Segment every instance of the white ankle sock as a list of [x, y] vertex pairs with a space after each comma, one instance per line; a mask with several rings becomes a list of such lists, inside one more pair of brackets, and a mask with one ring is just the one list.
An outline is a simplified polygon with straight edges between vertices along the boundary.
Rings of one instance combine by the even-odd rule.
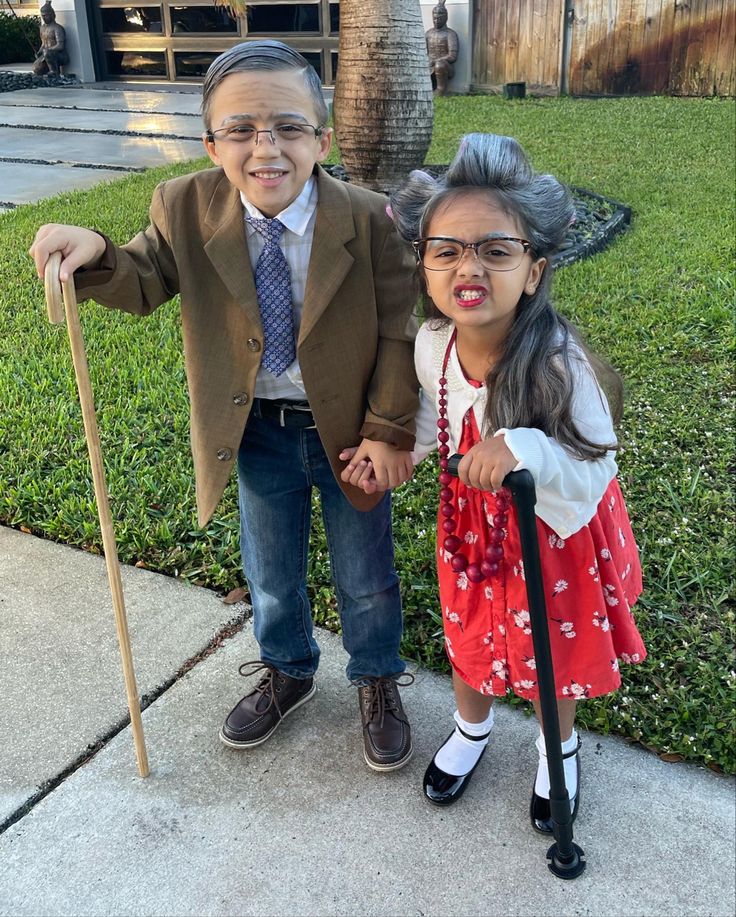
[[[470, 723], [464, 720], [456, 710], [454, 717], [458, 727], [435, 755], [434, 762], [438, 768], [448, 774], [455, 776], [463, 776], [471, 771], [479, 759], [488, 742], [488, 735], [493, 725], [494, 713], [492, 708], [486, 720], [480, 723]], [[466, 738], [459, 729], [472, 736], [484, 737], [476, 740]]]
[[[539, 752], [539, 760], [535, 786], [535, 791], [538, 796], [549, 799], [550, 785], [546, 754], [546, 746], [544, 736], [540, 729], [540, 734], [536, 741], [536, 746]], [[577, 792], [577, 768], [574, 754], [563, 760], [565, 782], [570, 800], [574, 799]], [[577, 732], [574, 728], [570, 737], [565, 741], [561, 745], [563, 755], [576, 749], [578, 742]]]

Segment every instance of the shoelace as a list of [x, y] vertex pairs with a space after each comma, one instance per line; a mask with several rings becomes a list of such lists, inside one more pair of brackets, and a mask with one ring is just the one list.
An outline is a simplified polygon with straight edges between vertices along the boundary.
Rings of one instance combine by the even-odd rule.
[[253, 693], [257, 693], [268, 696], [270, 692], [270, 697], [268, 705], [261, 713], [266, 714], [274, 705], [280, 718], [282, 716], [279, 704], [276, 697], [276, 693], [274, 681], [276, 677], [280, 675], [278, 671], [272, 664], [266, 663], [261, 660], [254, 660], [242, 664], [239, 668], [239, 673], [245, 677], [249, 677], [264, 669], [266, 673], [262, 676], [253, 690]]
[[405, 687], [411, 685], [415, 679], [414, 675], [404, 672], [397, 676], [390, 676], [363, 678], [351, 681], [351, 685], [360, 689], [366, 691], [366, 726], [378, 719], [380, 729], [384, 724], [384, 719], [387, 712], [392, 713], [396, 719], [405, 724], [409, 725], [400, 705], [400, 699], [395, 687]]

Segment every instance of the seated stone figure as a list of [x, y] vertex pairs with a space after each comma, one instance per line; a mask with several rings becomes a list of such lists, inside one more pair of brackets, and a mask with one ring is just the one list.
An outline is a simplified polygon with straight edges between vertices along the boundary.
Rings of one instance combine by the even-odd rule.
[[454, 75], [453, 63], [457, 60], [459, 44], [457, 32], [447, 27], [448, 14], [445, 5], [445, 0], [440, 0], [433, 9], [432, 13], [434, 28], [428, 30], [425, 34], [433, 86], [439, 96], [447, 93], [449, 79]]
[[61, 67], [70, 62], [66, 48], [66, 36], [65, 29], [56, 22], [56, 14], [49, 0], [39, 9], [43, 23], [40, 29], [41, 47], [36, 55], [36, 60], [33, 67], [33, 72], [38, 75], [49, 73], [55, 75], [60, 75]]

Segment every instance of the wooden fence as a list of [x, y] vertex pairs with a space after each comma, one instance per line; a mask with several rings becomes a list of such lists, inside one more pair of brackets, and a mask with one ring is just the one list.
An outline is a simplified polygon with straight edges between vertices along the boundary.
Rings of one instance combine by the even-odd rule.
[[504, 83], [525, 81], [529, 91], [546, 94], [564, 92], [579, 95], [661, 94], [700, 96], [732, 96], [736, 94], [736, 75], [734, 67], [736, 34], [736, 0], [476, 0], [473, 34], [473, 88], [498, 92]]

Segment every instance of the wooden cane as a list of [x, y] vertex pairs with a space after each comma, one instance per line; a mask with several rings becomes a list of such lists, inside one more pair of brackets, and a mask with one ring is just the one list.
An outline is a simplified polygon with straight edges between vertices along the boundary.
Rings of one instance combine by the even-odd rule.
[[44, 280], [48, 317], [51, 324], [62, 324], [66, 320], [91, 466], [109, 583], [111, 591], [125, 684], [139, 774], [142, 778], [150, 775], [128, 629], [116, 542], [110, 509], [93, 396], [73, 280], [60, 284], [59, 271], [62, 253], [56, 252], [50, 256], [45, 269]]

